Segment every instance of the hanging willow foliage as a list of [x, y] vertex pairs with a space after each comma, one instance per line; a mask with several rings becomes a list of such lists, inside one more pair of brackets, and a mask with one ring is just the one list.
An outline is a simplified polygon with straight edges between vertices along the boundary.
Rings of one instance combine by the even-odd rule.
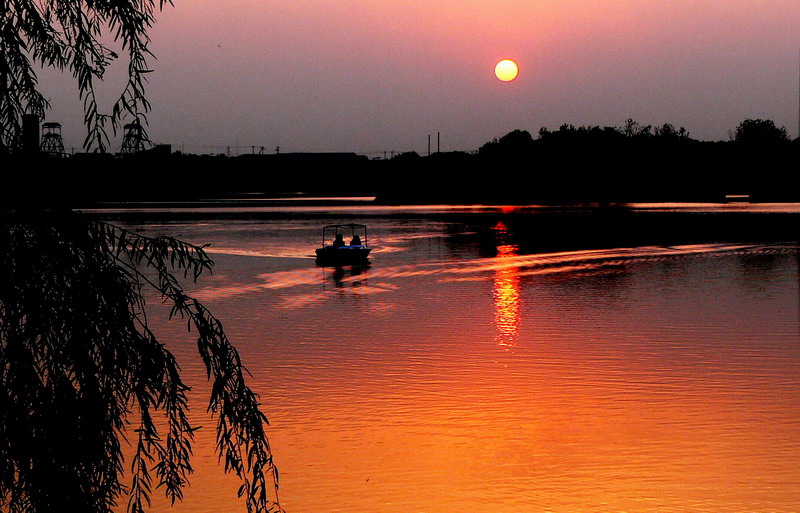
[[[182, 490], [192, 469], [190, 459], [194, 428], [187, 419], [187, 387], [180, 379], [178, 363], [149, 327], [142, 293], [152, 287], [171, 307], [171, 317], [183, 317], [196, 332], [198, 349], [213, 387], [208, 407], [217, 420], [217, 448], [226, 470], [234, 472], [244, 481], [238, 493], [245, 496], [249, 513], [279, 512], [277, 473], [265, 432], [266, 418], [259, 408], [258, 396], [245, 384], [243, 365], [217, 319], [201, 304], [185, 293], [174, 273], [194, 281], [214, 265], [202, 248], [169, 237], [150, 238], [71, 212], [25, 213], [0, 210], [0, 511], [31, 513], [68, 512], [95, 513], [110, 512], [121, 497], [127, 496], [129, 513], [145, 512], [154, 485], [161, 486], [172, 503], [182, 498]], [[136, 428], [129, 484], [122, 482], [125, 466], [120, 448], [127, 424]]]
[[[150, 106], [144, 95], [146, 74], [150, 72], [147, 61], [152, 55], [148, 49], [149, 38], [147, 32], [154, 22], [154, 12], [172, 0], [121, 0], [0, 0], [0, 148], [15, 148], [20, 145], [21, 115], [29, 112], [43, 117], [48, 102], [38, 89], [38, 80], [34, 66], [38, 65], [71, 72], [77, 83], [84, 109], [84, 121], [88, 132], [83, 146], [88, 150], [105, 151], [107, 141], [106, 128], [109, 124], [115, 133], [123, 117], [130, 116], [144, 125]], [[100, 41], [111, 38], [120, 44], [128, 59], [127, 82], [108, 115], [100, 112], [95, 91], [95, 82], [102, 79], [107, 67], [119, 56]]]

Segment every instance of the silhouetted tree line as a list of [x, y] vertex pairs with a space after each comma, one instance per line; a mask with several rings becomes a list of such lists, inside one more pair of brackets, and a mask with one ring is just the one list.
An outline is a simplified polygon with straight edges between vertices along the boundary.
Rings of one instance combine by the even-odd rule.
[[474, 154], [457, 152], [427, 156], [401, 155], [392, 160], [392, 175], [403, 176], [404, 180], [382, 190], [379, 200], [389, 203], [415, 202], [542, 203], [619, 203], [657, 201], [723, 201], [732, 196], [748, 195], [751, 201], [799, 201], [800, 195], [786, 186], [800, 154], [800, 140], [791, 141], [785, 128], [776, 126], [772, 120], [747, 119], [730, 132], [730, 141], [709, 142], [693, 139], [685, 128], [667, 124], [657, 126], [647, 125], [628, 119], [622, 127], [577, 126], [566, 124], [553, 131], [543, 127], [535, 138], [525, 130], [516, 130], [485, 144]]
[[800, 195], [786, 185], [800, 151], [800, 140], [790, 141], [786, 129], [769, 120], [746, 119], [730, 132], [729, 140], [712, 142], [693, 139], [685, 127], [644, 125], [629, 118], [621, 127], [563, 125], [556, 129], [542, 128], [535, 137], [525, 130], [514, 130], [481, 146], [476, 152], [445, 152], [422, 156], [414, 152], [402, 153], [389, 160], [372, 160], [354, 153], [305, 153], [238, 156], [146, 153], [118, 159], [109, 154], [82, 154], [66, 159], [13, 155], [0, 159], [7, 169], [30, 169], [34, 158], [42, 172], [16, 174], [22, 182], [16, 187], [4, 187], [1, 200], [18, 203], [31, 200], [55, 202], [81, 207], [100, 201], [174, 200], [179, 201], [229, 197], [255, 193], [274, 195], [302, 193], [315, 196], [375, 196], [384, 203], [615, 203], [657, 201], [725, 201], [729, 195], [749, 195], [751, 201], [800, 201]]

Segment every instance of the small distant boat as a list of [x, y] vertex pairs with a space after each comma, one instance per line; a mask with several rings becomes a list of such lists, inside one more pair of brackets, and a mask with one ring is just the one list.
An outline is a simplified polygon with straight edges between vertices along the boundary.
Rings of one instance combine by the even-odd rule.
[[350, 223], [324, 226], [322, 232], [322, 247], [316, 249], [317, 263], [324, 266], [357, 265], [363, 265], [367, 263], [371, 249], [368, 244], [366, 225]]

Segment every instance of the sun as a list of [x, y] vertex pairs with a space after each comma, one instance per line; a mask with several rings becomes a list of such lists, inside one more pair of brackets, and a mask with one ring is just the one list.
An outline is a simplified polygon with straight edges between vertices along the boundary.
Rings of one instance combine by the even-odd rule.
[[510, 59], [505, 59], [498, 62], [495, 67], [495, 74], [498, 79], [504, 82], [509, 82], [513, 80], [518, 76], [519, 70], [517, 63]]

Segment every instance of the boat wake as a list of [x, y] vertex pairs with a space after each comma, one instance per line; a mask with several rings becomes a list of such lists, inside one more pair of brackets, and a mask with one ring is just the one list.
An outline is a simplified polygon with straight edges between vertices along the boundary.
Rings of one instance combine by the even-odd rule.
[[[792, 246], [751, 244], [694, 244], [675, 246], [651, 246], [627, 248], [598, 249], [522, 255], [506, 254], [469, 260], [445, 260], [403, 265], [381, 266], [378, 252], [375, 264], [362, 274], [345, 275], [337, 277], [335, 290], [339, 293], [360, 295], [391, 292], [401, 287], [391, 281], [411, 278], [426, 277], [439, 282], [479, 281], [487, 279], [485, 274], [514, 269], [518, 276], [531, 276], [564, 273], [582, 276], [611, 271], [622, 266], [642, 262], [697, 256], [710, 257], [720, 257], [733, 254], [762, 254], [795, 252], [797, 248]], [[297, 293], [281, 294], [285, 307], [296, 307], [324, 300], [332, 290], [318, 290], [321, 282], [325, 283], [331, 278], [318, 268], [299, 269], [258, 274], [253, 282], [200, 289], [197, 294], [200, 299], [222, 299], [244, 294], [251, 294], [272, 290], [298, 288]]]
[[653, 246], [571, 251], [551, 253], [513, 255], [505, 254], [500, 256], [483, 258], [467, 261], [446, 261], [415, 265], [370, 269], [370, 279], [385, 279], [421, 276], [432, 276], [443, 282], [458, 281], [481, 280], [484, 273], [515, 269], [520, 276], [562, 273], [581, 273], [617, 267], [626, 263], [657, 260], [698, 255], [711, 256], [717, 255], [721, 256], [736, 253], [753, 253], [784, 252], [791, 249], [786, 246], [773, 246], [746, 244], [695, 244], [676, 246]]

